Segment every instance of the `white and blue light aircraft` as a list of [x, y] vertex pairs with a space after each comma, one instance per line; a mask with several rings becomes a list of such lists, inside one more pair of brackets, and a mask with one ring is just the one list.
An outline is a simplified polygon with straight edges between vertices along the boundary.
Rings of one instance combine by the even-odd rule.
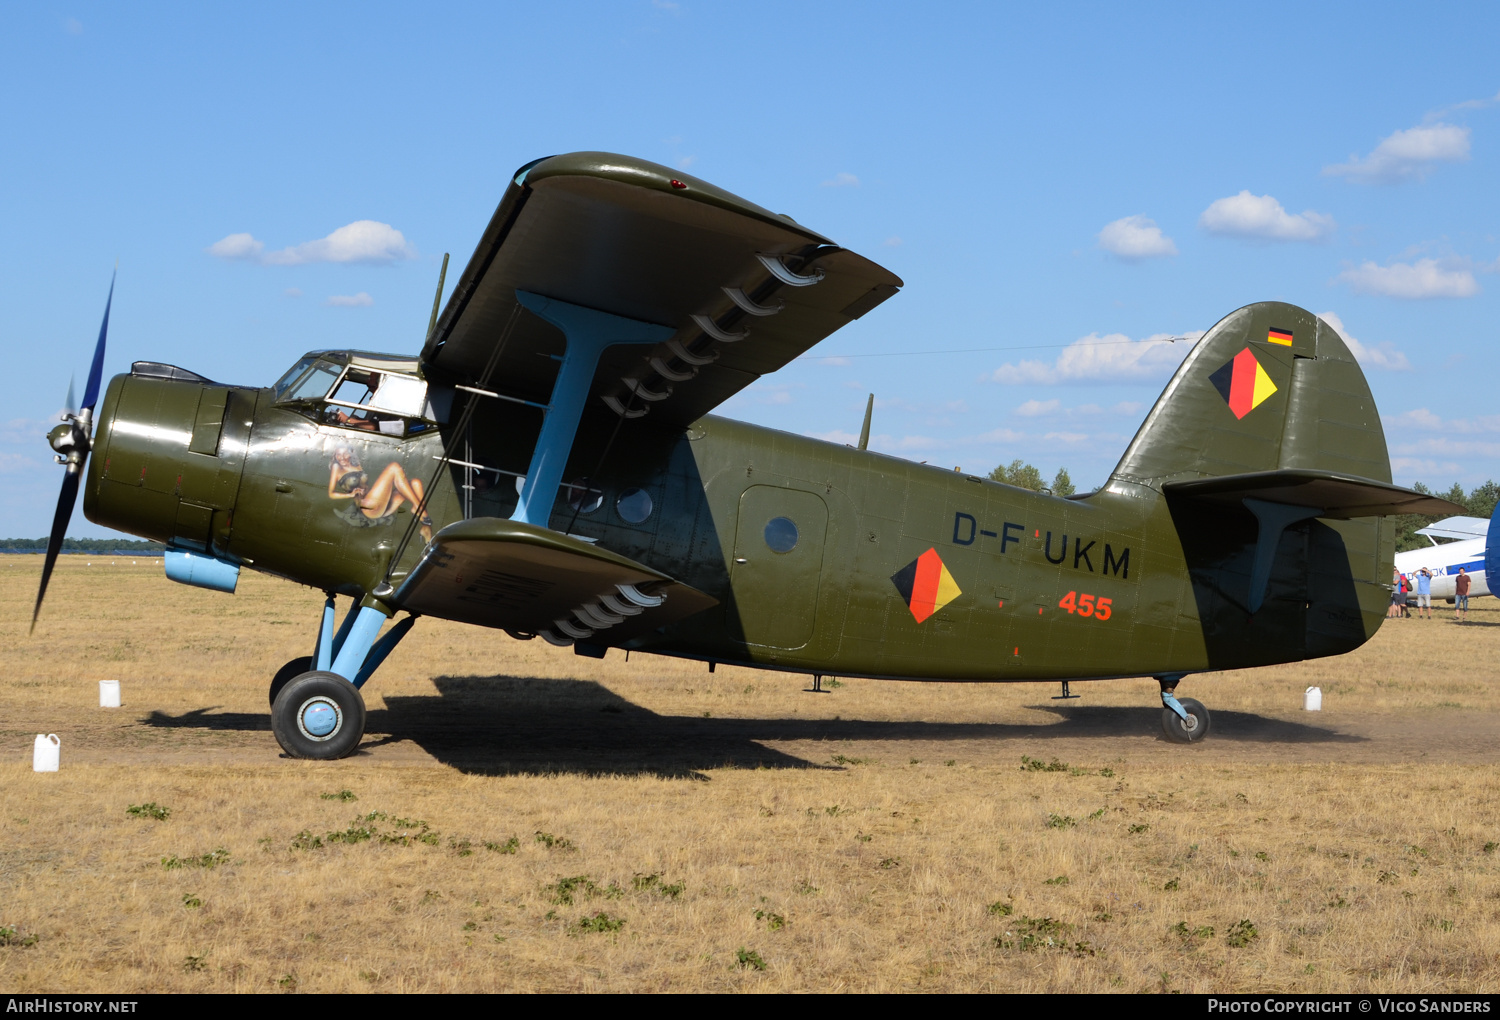
[[1500, 575], [1500, 507], [1491, 520], [1471, 517], [1452, 517], [1416, 531], [1432, 543], [1426, 548], [1396, 553], [1395, 567], [1407, 579], [1413, 593], [1416, 589], [1415, 573], [1424, 567], [1432, 572], [1431, 592], [1432, 598], [1453, 602], [1455, 595], [1455, 580], [1461, 566], [1472, 578], [1470, 597], [1492, 594], [1486, 577]]

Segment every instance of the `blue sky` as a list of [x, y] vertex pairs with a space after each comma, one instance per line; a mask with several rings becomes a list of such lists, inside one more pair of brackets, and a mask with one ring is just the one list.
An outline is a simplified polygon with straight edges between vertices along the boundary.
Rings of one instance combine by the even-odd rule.
[[[0, 6], [0, 301], [0, 537], [45, 534], [60, 478], [43, 439], [74, 372], [83, 377], [113, 264], [121, 262], [106, 374], [139, 359], [170, 361], [221, 381], [267, 385], [305, 349], [345, 346], [412, 352], [419, 348], [443, 251], [463, 265], [516, 166], [542, 155], [588, 148], [624, 152], [682, 168], [816, 228], [903, 276], [905, 292], [721, 408], [732, 417], [846, 442], [857, 433], [866, 392], [876, 393], [875, 448], [976, 473], [1019, 457], [1092, 486], [1106, 476], [1190, 342], [1150, 338], [1194, 334], [1247, 302], [1279, 298], [1334, 316], [1358, 345], [1385, 419], [1397, 480], [1472, 484], [1500, 475], [1500, 419], [1484, 397], [1495, 374], [1500, 255], [1500, 8], [1493, 5], [1078, 5], [619, 2], [613, 3], [140, 5], [35, 3]], [[71, 534], [100, 534], [78, 515]]]

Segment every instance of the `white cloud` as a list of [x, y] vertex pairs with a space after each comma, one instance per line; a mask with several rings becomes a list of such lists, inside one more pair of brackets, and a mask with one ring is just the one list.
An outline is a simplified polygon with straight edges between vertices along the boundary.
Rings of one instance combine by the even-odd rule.
[[205, 250], [215, 257], [230, 259], [257, 260], [264, 250], [264, 244], [248, 233], [237, 233], [226, 236]]
[[998, 428], [988, 432], [982, 433], [971, 438], [971, 442], [981, 444], [993, 444], [997, 443], [1014, 444], [1033, 438], [1024, 433], [1005, 428]]
[[299, 298], [303, 296], [303, 292], [300, 288], [292, 287], [284, 290], [284, 296], [290, 298]]
[[845, 172], [839, 172], [832, 178], [822, 182], [822, 186], [827, 187], [859, 187], [860, 181], [856, 175]]
[[1432, 120], [1448, 112], [1455, 110], [1463, 110], [1482, 109], [1500, 103], [1500, 92], [1494, 96], [1482, 99], [1463, 101], [1437, 113], [1429, 115], [1428, 119]]
[[1383, 267], [1368, 261], [1340, 272], [1337, 280], [1349, 284], [1355, 292], [1388, 296], [1406, 299], [1469, 297], [1478, 293], [1480, 288], [1468, 266], [1460, 260], [1424, 258], [1412, 263], [1393, 263]]
[[690, 155], [677, 160], [676, 167], [681, 170], [688, 170], [698, 159], [698, 155]]
[[1432, 458], [1439, 457], [1481, 458], [1492, 462], [1500, 457], [1500, 441], [1490, 440], [1460, 439], [1438, 436], [1423, 438], [1413, 442], [1402, 442], [1398, 434], [1389, 447], [1394, 460], [1395, 456]]
[[373, 305], [373, 299], [367, 292], [360, 292], [354, 295], [338, 295], [330, 296], [324, 303], [329, 306], [340, 307], [365, 307]]
[[1144, 215], [1126, 216], [1108, 224], [1097, 235], [1099, 247], [1121, 258], [1135, 260], [1178, 254], [1175, 243], [1163, 234], [1155, 222]]
[[1445, 419], [1426, 408], [1417, 408], [1392, 416], [1383, 416], [1389, 427], [1403, 432], [1414, 430], [1428, 432], [1444, 432], [1456, 435], [1491, 435], [1500, 434], [1500, 415], [1483, 415], [1459, 419]]
[[883, 246], [890, 247], [899, 247], [904, 243], [901, 237], [893, 235], [882, 242]]
[[1255, 196], [1248, 190], [1243, 190], [1236, 195], [1216, 200], [1199, 216], [1199, 226], [1215, 234], [1285, 241], [1312, 241], [1322, 239], [1334, 229], [1335, 223], [1331, 216], [1308, 210], [1298, 214], [1289, 214], [1275, 198], [1269, 195]]
[[221, 258], [253, 261], [268, 265], [299, 265], [313, 263], [362, 263], [385, 264], [415, 257], [415, 252], [400, 231], [387, 224], [369, 220], [360, 220], [339, 228], [324, 238], [266, 253], [264, 244], [248, 233], [230, 234], [209, 247], [207, 253]]
[[1352, 353], [1363, 366], [1398, 371], [1409, 370], [1411, 366], [1407, 358], [1388, 341], [1373, 345], [1368, 345], [1353, 337], [1338, 315], [1332, 312], [1325, 312], [1317, 314], [1342, 337]]
[[84, 27], [82, 23], [75, 17], [70, 17], [65, 20], [63, 27], [65, 32], [72, 35], [79, 35], [83, 33]]
[[1323, 173], [1329, 176], [1342, 176], [1357, 181], [1371, 183], [1388, 183], [1425, 177], [1440, 162], [1468, 161], [1470, 153], [1470, 128], [1440, 122], [1396, 131], [1381, 141], [1367, 157], [1351, 156], [1349, 162], [1325, 167]]
[[1060, 400], [1056, 399], [1043, 401], [1031, 399], [1019, 406], [1014, 413], [1021, 417], [1037, 417], [1054, 412], [1060, 407]]
[[988, 377], [991, 381], [1008, 384], [1033, 384], [1048, 385], [1080, 381], [1101, 381], [1114, 382], [1157, 379], [1170, 373], [1181, 361], [1202, 333], [1194, 332], [1174, 338], [1172, 334], [1159, 334], [1137, 341], [1131, 340], [1122, 334], [1088, 335], [1065, 348], [1053, 364], [1031, 360], [1001, 366]]

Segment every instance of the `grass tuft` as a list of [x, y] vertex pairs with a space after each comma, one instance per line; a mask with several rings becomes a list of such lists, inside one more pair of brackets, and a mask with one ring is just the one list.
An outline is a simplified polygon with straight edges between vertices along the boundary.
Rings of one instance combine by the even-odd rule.
[[153, 802], [127, 806], [126, 814], [140, 818], [148, 818], [160, 821], [165, 821], [171, 816], [171, 809]]
[[26, 933], [16, 927], [8, 926], [0, 926], [0, 946], [30, 947], [36, 945], [40, 937], [34, 933]]
[[759, 972], [767, 970], [767, 964], [758, 952], [746, 948], [742, 946], [736, 952], [737, 965], [743, 969], [752, 969]]
[[161, 864], [165, 870], [174, 870], [190, 868], [212, 869], [228, 862], [230, 858], [229, 852], [225, 848], [221, 847], [211, 852], [197, 856], [181, 857], [174, 855], [161, 857]]
[[586, 916], [577, 921], [577, 929], [583, 932], [600, 933], [619, 932], [627, 922], [623, 919], [614, 917], [602, 911], [592, 916]]
[[1259, 937], [1259, 932], [1253, 922], [1248, 919], [1242, 919], [1229, 927], [1224, 936], [1224, 944], [1233, 948], [1243, 948]]
[[577, 849], [572, 841], [564, 837], [559, 837], [547, 832], [536, 830], [534, 837], [534, 841], [545, 846], [549, 850], [571, 851]]

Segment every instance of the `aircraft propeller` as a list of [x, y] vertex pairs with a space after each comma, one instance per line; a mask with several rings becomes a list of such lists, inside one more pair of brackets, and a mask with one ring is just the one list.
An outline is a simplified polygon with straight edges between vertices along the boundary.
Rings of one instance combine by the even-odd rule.
[[44, 597], [72, 515], [84, 467], [91, 449], [94, 411], [99, 395], [114, 282], [113, 274], [110, 290], [85, 389], [81, 409], [74, 411], [74, 382], [70, 379], [66, 408], [61, 423], [48, 432], [48, 441], [56, 453], [54, 459], [66, 469], [47, 546], [31, 627], [33, 633]]

